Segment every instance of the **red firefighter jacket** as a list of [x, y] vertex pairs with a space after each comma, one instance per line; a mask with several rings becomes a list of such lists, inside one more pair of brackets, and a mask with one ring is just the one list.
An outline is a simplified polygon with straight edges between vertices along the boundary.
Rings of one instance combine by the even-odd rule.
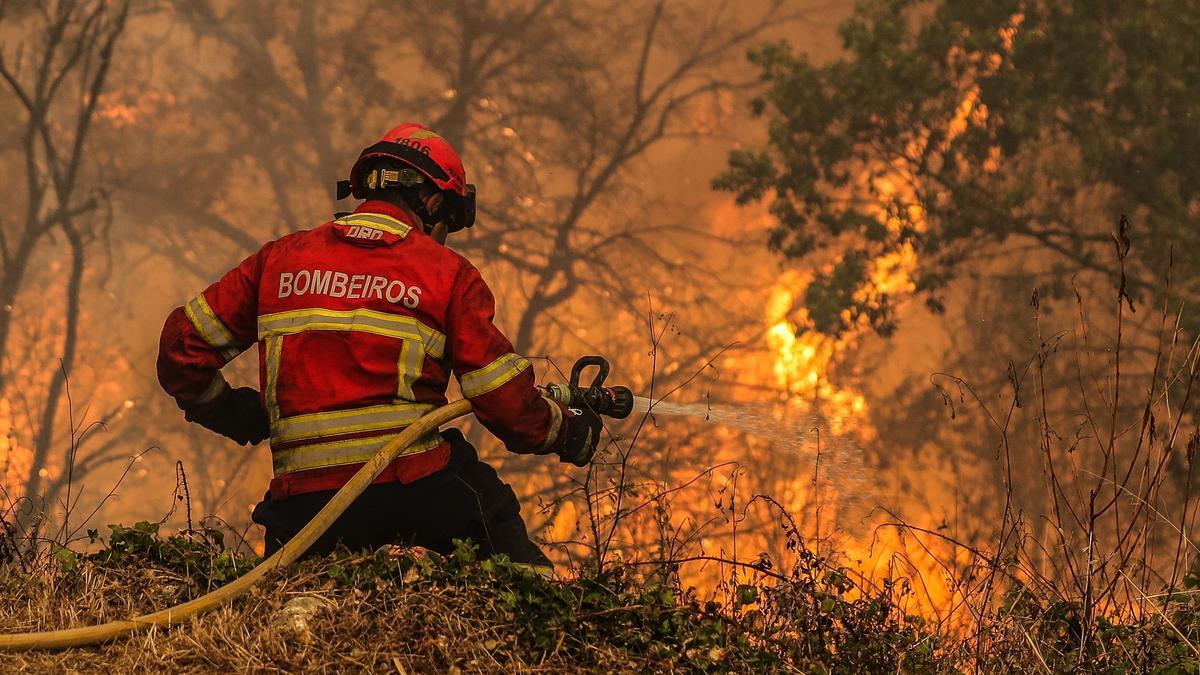
[[[539, 395], [529, 361], [514, 353], [510, 341], [493, 325], [494, 297], [475, 266], [410, 224], [407, 213], [383, 201], [366, 201], [353, 214], [271, 242], [168, 317], [161, 337], [158, 372], [162, 386], [184, 409], [211, 402], [229, 389], [219, 369], [255, 342], [259, 345], [260, 390], [270, 423], [274, 475], [271, 498], [339, 487], [370, 457], [413, 420], [447, 402], [445, 391], [453, 371], [477, 418], [515, 453], [548, 453], [561, 442], [562, 406]], [[378, 482], [415, 480], [445, 467], [450, 447], [436, 431], [411, 447], [379, 476]]]

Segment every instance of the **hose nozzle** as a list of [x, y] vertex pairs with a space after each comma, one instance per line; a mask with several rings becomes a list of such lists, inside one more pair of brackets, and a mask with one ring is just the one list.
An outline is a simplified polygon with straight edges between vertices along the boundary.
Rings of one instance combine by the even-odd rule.
[[[632, 413], [634, 398], [631, 390], [624, 386], [603, 386], [609, 371], [609, 362], [601, 356], [583, 356], [574, 364], [568, 384], [549, 384], [546, 389], [548, 396], [570, 407], [587, 407], [599, 414], [618, 419], [627, 418]], [[585, 388], [578, 385], [583, 369], [592, 365], [597, 366], [599, 370], [591, 385]]]

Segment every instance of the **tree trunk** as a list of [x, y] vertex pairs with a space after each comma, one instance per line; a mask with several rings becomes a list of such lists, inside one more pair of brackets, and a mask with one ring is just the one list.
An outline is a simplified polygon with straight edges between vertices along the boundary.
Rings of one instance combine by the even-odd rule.
[[[72, 225], [63, 222], [62, 227], [70, 246], [72, 254], [72, 264], [67, 289], [64, 335], [64, 339], [59, 367], [53, 379], [44, 403], [41, 421], [35, 443], [33, 460], [26, 483], [25, 495], [34, 499], [41, 489], [42, 477], [38, 471], [45, 466], [54, 442], [54, 429], [60, 401], [67, 392], [68, 377], [75, 360], [78, 337], [78, 328], [85, 257], [83, 238]], [[63, 470], [69, 472], [73, 470], [75, 448], [73, 440], [65, 451]]]
[[[29, 259], [38, 238], [32, 228], [27, 229], [15, 254], [6, 262], [3, 274], [0, 278], [0, 363], [4, 362], [7, 354], [8, 342], [18, 293], [22, 286]], [[0, 392], [4, 391], [7, 382], [5, 370], [0, 366]]]

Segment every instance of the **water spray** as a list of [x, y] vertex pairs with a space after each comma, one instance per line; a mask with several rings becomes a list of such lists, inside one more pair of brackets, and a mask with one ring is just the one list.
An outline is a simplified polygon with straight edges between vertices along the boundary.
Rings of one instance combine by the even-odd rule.
[[778, 414], [765, 404], [743, 405], [715, 404], [710, 402], [680, 403], [634, 396], [631, 412], [656, 417], [686, 417], [745, 432], [769, 442], [768, 451], [793, 457], [798, 479], [811, 473], [815, 478], [818, 464], [820, 469], [820, 480], [837, 485], [837, 501], [840, 507], [849, 507], [861, 500], [868, 492], [865, 461], [862, 449], [852, 436], [834, 429], [844, 427], [848, 421], [829, 417], [818, 412], [793, 409]]

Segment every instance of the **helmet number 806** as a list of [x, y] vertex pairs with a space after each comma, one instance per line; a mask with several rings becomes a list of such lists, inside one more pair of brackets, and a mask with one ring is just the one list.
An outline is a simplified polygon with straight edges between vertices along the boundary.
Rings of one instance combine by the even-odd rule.
[[412, 139], [402, 138], [397, 141], [399, 145], [411, 147], [428, 156], [431, 152], [429, 147]]

